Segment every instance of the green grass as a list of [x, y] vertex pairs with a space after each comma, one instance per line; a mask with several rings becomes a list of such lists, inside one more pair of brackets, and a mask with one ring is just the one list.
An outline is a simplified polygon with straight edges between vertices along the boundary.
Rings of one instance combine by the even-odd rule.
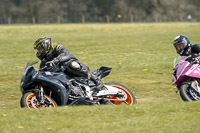
[[[192, 43], [200, 43], [200, 23], [135, 23], [131, 24], [73, 24], [51, 25], [0, 25], [0, 118], [0, 132], [10, 133], [17, 132], [23, 133], [28, 132], [93, 132], [114, 132], [153, 132], [170, 132], [189, 132], [194, 133], [200, 132], [200, 102], [183, 102], [178, 94], [175, 93], [176, 89], [171, 84], [171, 79], [173, 59], [177, 56], [172, 44], [173, 40], [177, 35], [182, 34], [187, 35], [190, 39]], [[107, 82], [115, 82], [120, 83], [128, 87], [136, 96], [138, 104], [133, 106], [90, 106], [68, 107], [60, 107], [53, 109], [41, 109], [37, 110], [27, 109], [21, 109], [19, 103], [21, 96], [20, 88], [19, 87], [22, 70], [26, 62], [31, 61], [38, 61], [33, 50], [33, 44], [36, 39], [43, 36], [52, 37], [53, 42], [63, 44], [72, 54], [78, 58], [80, 62], [84, 63], [89, 66], [92, 72], [101, 66], [108, 66], [113, 68], [111, 74], [102, 81]]]

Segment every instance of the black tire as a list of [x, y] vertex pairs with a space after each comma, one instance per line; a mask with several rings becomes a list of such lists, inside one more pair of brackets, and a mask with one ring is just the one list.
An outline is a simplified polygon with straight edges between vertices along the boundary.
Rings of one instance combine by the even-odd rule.
[[192, 99], [188, 91], [188, 87], [190, 87], [186, 84], [183, 84], [180, 88], [180, 95], [183, 101], [192, 101]]
[[[34, 106], [30, 105], [29, 102], [30, 99], [36, 96], [36, 94], [32, 92], [27, 92], [29, 93], [25, 93], [22, 97], [20, 101], [21, 108], [22, 107], [34, 108]], [[44, 97], [48, 98], [50, 101], [51, 99], [52, 107], [53, 108], [55, 108], [57, 105], [55, 101], [53, 99], [49, 98], [48, 97], [49, 96], [44, 95]], [[51, 107], [46, 107], [49, 108]]]
[[[105, 84], [107, 85], [117, 87], [119, 89], [123, 90], [129, 97], [130, 100], [132, 100], [127, 103], [124, 104], [131, 105], [138, 103], [137, 102], [137, 101], [133, 93], [126, 87], [118, 83], [110, 82], [106, 83]], [[113, 102], [109, 101], [113, 104], [115, 104], [115, 102]]]

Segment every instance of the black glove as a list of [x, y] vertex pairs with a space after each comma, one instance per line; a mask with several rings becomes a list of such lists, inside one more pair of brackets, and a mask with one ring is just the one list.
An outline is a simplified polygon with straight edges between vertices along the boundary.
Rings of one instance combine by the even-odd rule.
[[194, 54], [192, 55], [191, 56], [192, 59], [191, 63], [198, 63], [199, 65], [200, 61], [200, 55], [198, 54]]
[[46, 61], [45, 67], [46, 65], [48, 69], [52, 69], [55, 65], [56, 64], [52, 61], [48, 61], [47, 63]]
[[59, 61], [58, 58], [56, 58], [51, 61], [46, 62], [45, 65], [45, 67], [46, 65], [48, 69], [52, 69], [53, 68], [57, 65]]

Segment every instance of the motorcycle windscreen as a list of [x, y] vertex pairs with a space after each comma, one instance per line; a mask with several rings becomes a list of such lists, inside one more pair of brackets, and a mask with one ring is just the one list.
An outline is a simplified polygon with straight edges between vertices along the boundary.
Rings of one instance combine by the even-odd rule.
[[185, 73], [185, 75], [191, 77], [200, 78], [200, 65], [198, 64], [193, 64], [191, 68]]

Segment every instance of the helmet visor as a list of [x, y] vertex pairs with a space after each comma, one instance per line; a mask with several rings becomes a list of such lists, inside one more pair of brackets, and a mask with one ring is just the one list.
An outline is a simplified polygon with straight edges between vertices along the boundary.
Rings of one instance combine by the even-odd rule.
[[180, 51], [184, 49], [184, 45], [181, 43], [182, 44], [177, 44], [175, 47], [177, 51]]
[[44, 48], [42, 47], [37, 48], [39, 49], [35, 49], [36, 55], [39, 56], [43, 54], [44, 50]]

